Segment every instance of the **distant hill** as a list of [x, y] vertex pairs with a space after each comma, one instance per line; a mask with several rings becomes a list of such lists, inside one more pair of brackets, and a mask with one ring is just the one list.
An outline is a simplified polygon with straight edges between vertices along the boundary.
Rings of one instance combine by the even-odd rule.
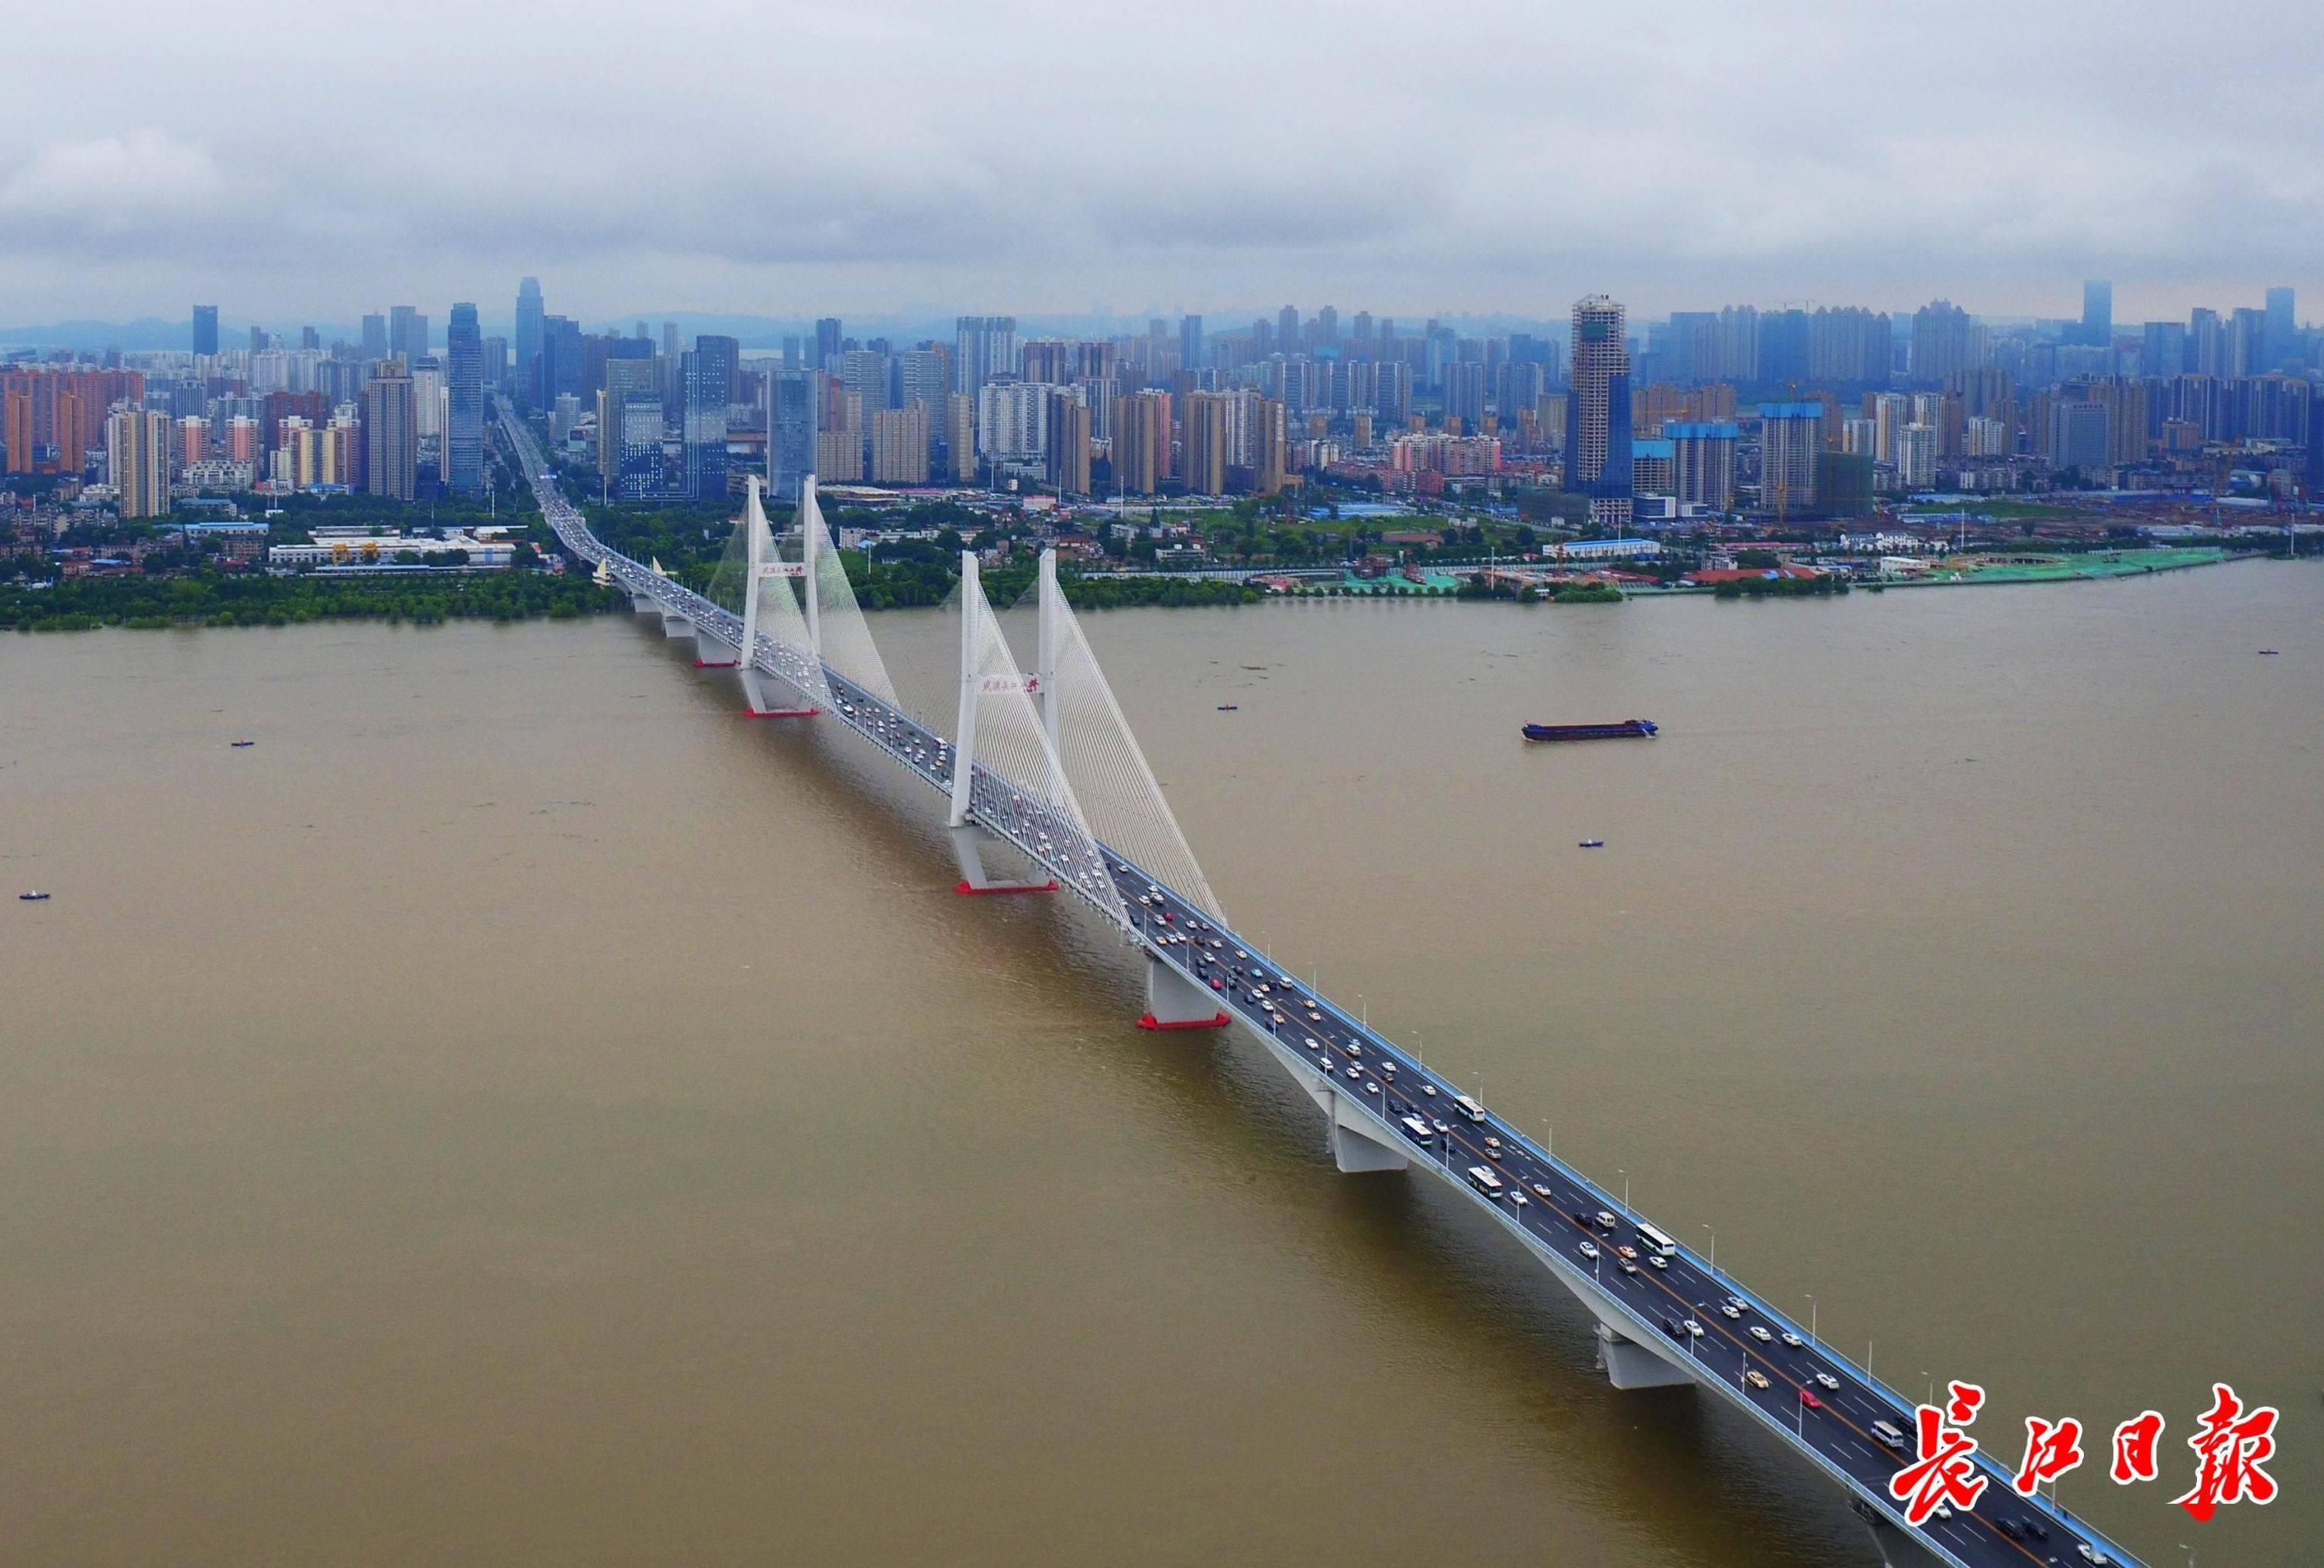
[[152, 318], [142, 318], [126, 323], [82, 320], [0, 328], [0, 345], [98, 352], [112, 346], [126, 351], [183, 350], [190, 347], [191, 318], [173, 322]]

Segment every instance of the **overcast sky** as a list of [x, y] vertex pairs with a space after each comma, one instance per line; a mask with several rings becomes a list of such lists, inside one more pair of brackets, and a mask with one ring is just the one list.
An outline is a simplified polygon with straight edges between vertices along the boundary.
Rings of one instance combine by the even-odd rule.
[[406, 1], [358, 6], [117, 0], [102, 13], [40, 8], [10, 27], [0, 141], [0, 323], [184, 315], [191, 300], [217, 301], [227, 321], [344, 321], [392, 301], [481, 300], [488, 318], [510, 314], [518, 274], [539, 273], [551, 309], [590, 319], [685, 309], [770, 314], [1196, 309], [1225, 321], [1287, 302], [1416, 317], [1436, 310], [1559, 315], [1580, 292], [1609, 291], [1642, 316], [1730, 302], [1915, 306], [1940, 293], [1985, 313], [2077, 314], [2085, 275], [2116, 279], [2118, 320], [2255, 302], [2267, 283], [2299, 285], [2304, 318], [2324, 304], [2324, 30], [2302, 4], [1982, 3], [1433, 5], [1386, 0], [1036, 4], [1029, 0]]

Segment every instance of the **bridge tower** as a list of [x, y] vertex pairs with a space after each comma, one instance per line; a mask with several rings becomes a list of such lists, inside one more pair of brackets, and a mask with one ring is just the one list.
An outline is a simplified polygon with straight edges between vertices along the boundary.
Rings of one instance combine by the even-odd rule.
[[[766, 698], [765, 676], [757, 665], [766, 581], [777, 581], [777, 620], [790, 619], [779, 612], [789, 609], [788, 589], [779, 585], [793, 576], [802, 579], [807, 632], [807, 659], [819, 675], [821, 659], [812, 552], [815, 530], [806, 529], [807, 557], [803, 563], [785, 563], [779, 558], [764, 509], [759, 475], [749, 476], [744, 522], [745, 549], [741, 677], [746, 697], [746, 717], [812, 717], [820, 712], [814, 691], [803, 689], [805, 704], [791, 707], [769, 707]], [[801, 509], [812, 506], [813, 479], [809, 475], [803, 484]]]
[[[973, 550], [963, 550], [960, 584], [961, 627], [960, 684], [947, 826], [961, 875], [954, 890], [964, 895], [1056, 891], [1060, 884], [1053, 879], [1009, 881], [991, 877], [984, 867], [983, 849], [994, 837], [974, 821], [981, 699], [986, 696], [1023, 697], [1031, 695], [1013, 670], [987, 669], [996, 649], [1007, 666], [1006, 647], [982, 587], [979, 559]], [[1054, 742], [1046, 720], [1040, 731], [1050, 782], [1063, 782]]]

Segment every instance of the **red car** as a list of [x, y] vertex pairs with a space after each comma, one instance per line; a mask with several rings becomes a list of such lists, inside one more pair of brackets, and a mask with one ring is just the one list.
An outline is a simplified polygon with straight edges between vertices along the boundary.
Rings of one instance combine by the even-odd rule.
[[1812, 1388], [1802, 1388], [1800, 1391], [1801, 1402], [1809, 1408], [1819, 1409], [1823, 1408], [1823, 1403]]

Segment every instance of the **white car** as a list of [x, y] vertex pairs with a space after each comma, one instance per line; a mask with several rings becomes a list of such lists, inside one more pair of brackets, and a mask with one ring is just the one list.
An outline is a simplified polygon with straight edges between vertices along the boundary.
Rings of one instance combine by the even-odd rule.
[[1722, 1314], [1730, 1319], [1739, 1319], [1742, 1315], [1742, 1311], [1730, 1303], [1721, 1303], [1720, 1308]]
[[1532, 1184], [1532, 1189], [1536, 1195], [1545, 1201], [1550, 1200], [1553, 1196], [1552, 1191], [1545, 1184], [1536, 1183]]
[[1587, 1259], [1596, 1260], [1600, 1255], [1600, 1249], [1592, 1242], [1585, 1240], [1578, 1244], [1578, 1250], [1581, 1256]]
[[1779, 1335], [1780, 1342], [1788, 1348], [1794, 1349], [1803, 1348], [1803, 1341], [1793, 1332], [1785, 1331]]
[[1814, 1380], [1827, 1390], [1837, 1391], [1840, 1387], [1839, 1380], [1829, 1372], [1819, 1372], [1814, 1375]]
[[1754, 1324], [1747, 1331], [1756, 1340], [1761, 1342], [1770, 1342], [1773, 1337], [1765, 1327]]
[[1437, 1089], [1432, 1084], [1423, 1084], [1423, 1094], [1433, 1097], [1437, 1094]]
[[1701, 1337], [1705, 1332], [1703, 1325], [1690, 1316], [1683, 1321], [1683, 1326], [1687, 1334], [1692, 1337]]
[[1658, 1270], [1666, 1270], [1669, 1266], [1667, 1258], [1659, 1253], [1653, 1253], [1648, 1256], [1647, 1260], [1650, 1265]]

